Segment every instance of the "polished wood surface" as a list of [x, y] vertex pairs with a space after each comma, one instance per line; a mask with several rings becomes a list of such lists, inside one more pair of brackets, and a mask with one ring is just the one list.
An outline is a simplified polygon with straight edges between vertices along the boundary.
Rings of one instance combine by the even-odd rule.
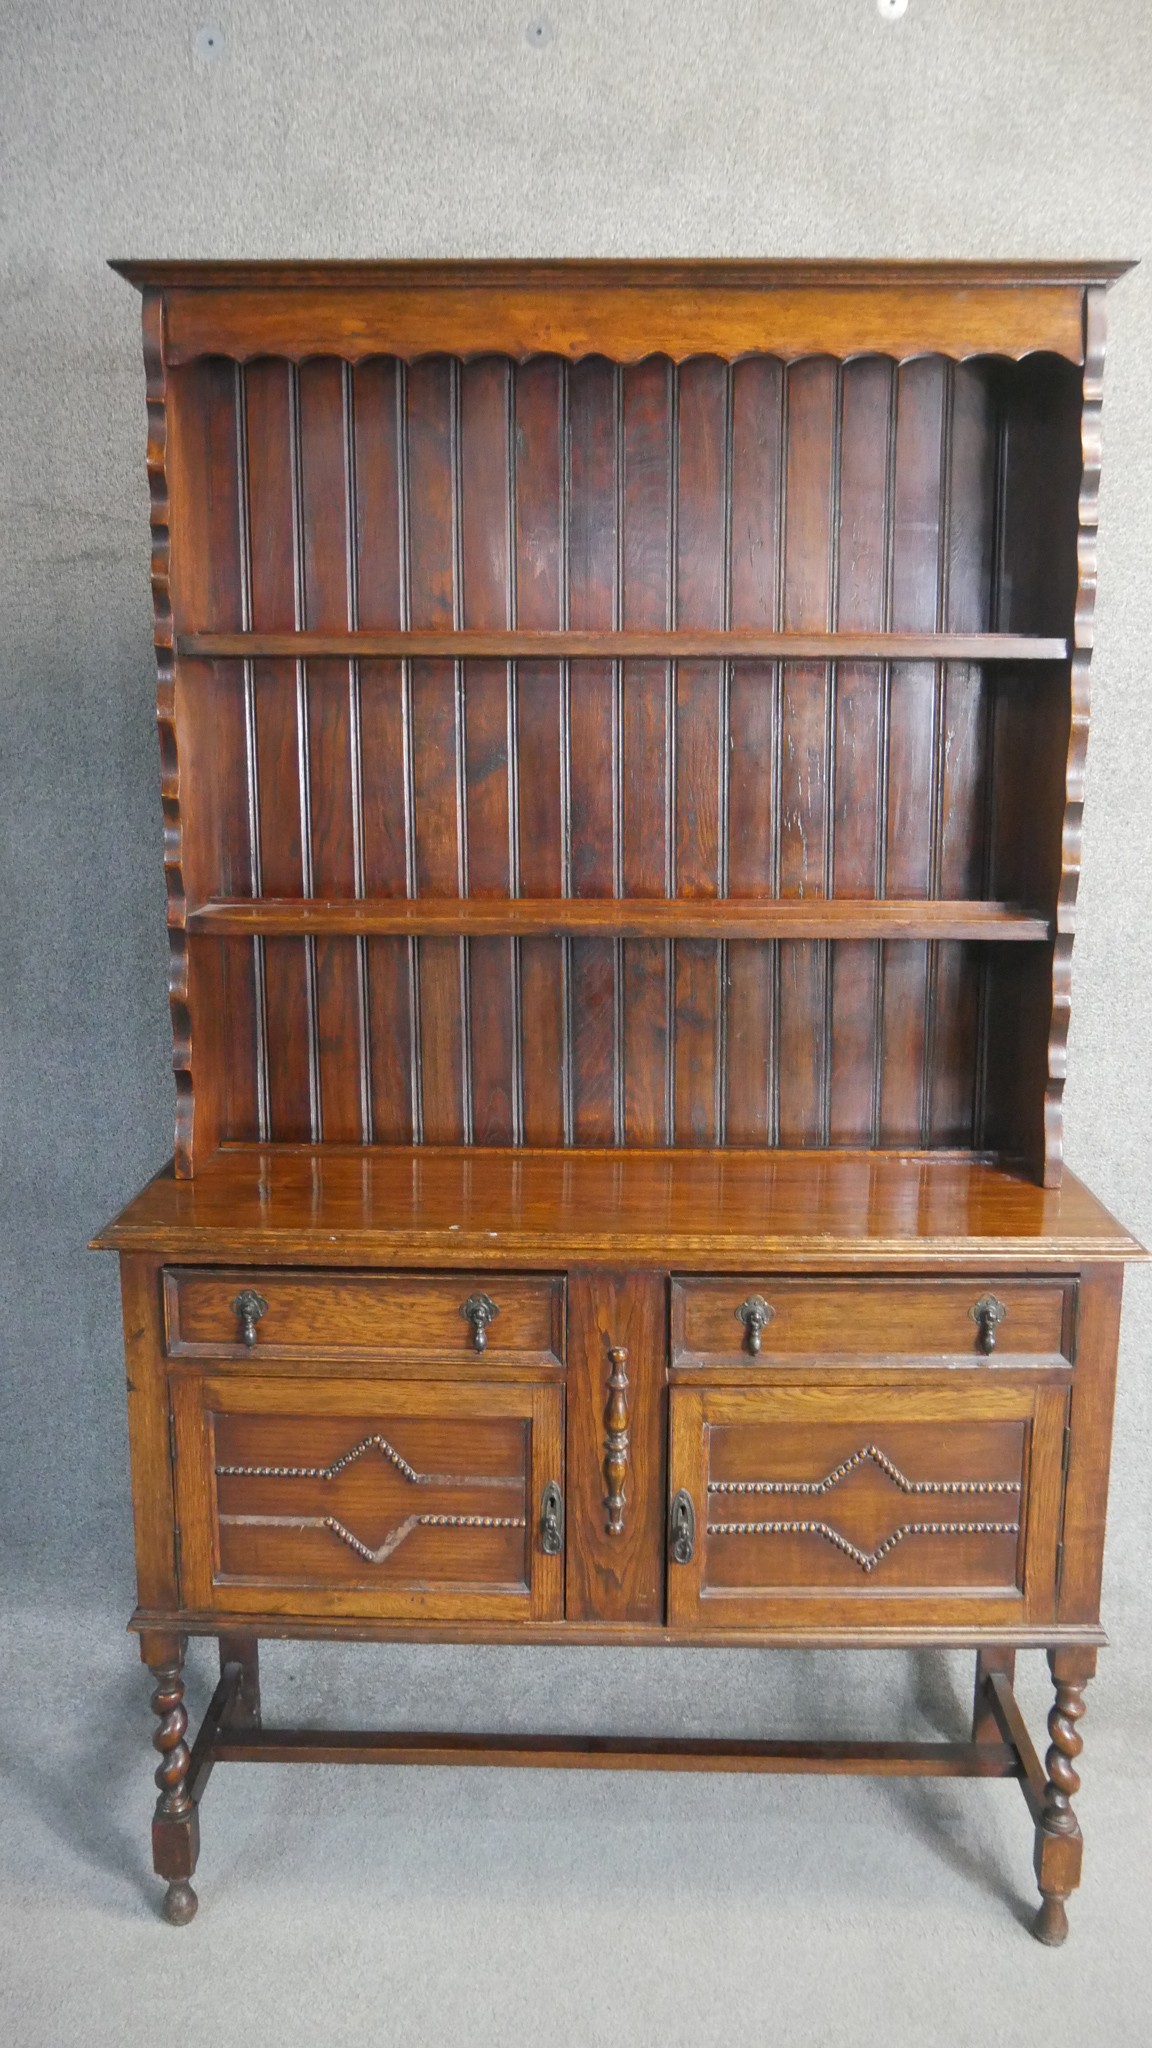
[[1117, 266], [536, 265], [127, 266], [144, 291], [179, 1173], [190, 1174], [224, 1141], [973, 1148], [1058, 1178], [1094, 549], [1103, 288]]
[[[715, 939], [717, 913], [714, 903], [628, 899], [603, 900], [499, 898], [397, 900], [385, 898], [353, 901], [273, 898], [216, 900], [189, 910], [186, 924], [191, 931], [232, 935], [287, 934], [523, 936], [595, 935], [622, 938]], [[808, 900], [724, 903], [723, 915], [728, 944], [751, 938], [933, 939], [991, 942], [1047, 941], [1052, 936], [1051, 921], [1006, 904], [976, 901]]]
[[[933, 1364], [984, 1366], [989, 1363], [1064, 1367], [1075, 1359], [1077, 1285], [1065, 1280], [1016, 1280], [997, 1276], [994, 1294], [974, 1282], [935, 1276], [925, 1281], [882, 1279], [801, 1281], [773, 1278], [767, 1299], [757, 1291], [769, 1283], [756, 1274], [721, 1280], [700, 1276], [676, 1277], [671, 1287], [671, 1363], [677, 1370], [724, 1370], [740, 1379], [760, 1369], [776, 1376], [782, 1364], [811, 1367], [905, 1359]], [[749, 1296], [757, 1299], [768, 1318], [757, 1331], [754, 1352], [742, 1308]]]
[[696, 1539], [692, 1557], [668, 1565], [668, 1616], [673, 1625], [772, 1626], [810, 1606], [825, 1624], [877, 1621], [974, 1623], [990, 1630], [1056, 1618], [1056, 1563], [1066, 1391], [1058, 1388], [996, 1384], [928, 1386], [922, 1380], [872, 1391], [823, 1388], [675, 1389], [670, 1400], [670, 1492], [685, 1489], [695, 1503]]
[[[307, 1761], [1012, 1776], [1034, 1824], [1039, 1940], [1059, 1943], [1080, 1868], [1078, 1729], [1095, 1660], [1123, 1265], [1142, 1250], [1063, 1165], [1061, 1129], [1095, 590], [1105, 289], [1122, 264], [121, 264], [142, 290], [176, 1106], [175, 1158], [94, 1241], [121, 1253], [141, 1645], [159, 1728], [154, 1860], [174, 1924], [193, 1917], [199, 1804], [217, 1761]], [[349, 1732], [261, 1725], [260, 1637], [435, 1643], [976, 1649], [970, 1743]], [[1045, 1648], [1056, 1693], [1042, 1762], [1011, 1689], [1017, 1652]], [[221, 1680], [190, 1744], [182, 1668], [188, 1634], [218, 1636]]]
[[[331, 1358], [344, 1363], [366, 1356], [395, 1368], [432, 1362], [458, 1373], [462, 1367], [482, 1367], [485, 1374], [508, 1367], [520, 1374], [562, 1365], [565, 1345], [564, 1284], [558, 1279], [503, 1275], [491, 1296], [484, 1292], [488, 1275], [404, 1276], [267, 1272], [252, 1269], [192, 1271], [169, 1270], [164, 1277], [168, 1353], [176, 1358], [235, 1356], [248, 1366], [289, 1357]], [[245, 1289], [257, 1291], [257, 1318], [245, 1328], [242, 1310]]]
[[[296, 1612], [229, 1613], [223, 1606], [200, 1610], [184, 1605], [135, 1608], [127, 1626], [143, 1640], [158, 1630], [179, 1630], [190, 1636], [218, 1637], [223, 1633], [253, 1630], [261, 1639], [396, 1643], [648, 1649], [705, 1648], [796, 1650], [985, 1650], [997, 1645], [1000, 1631], [979, 1623], [926, 1625], [922, 1620], [890, 1624], [813, 1626], [807, 1617], [781, 1625], [687, 1627], [683, 1625], [561, 1621], [541, 1624], [522, 1619], [479, 1621], [429, 1621], [408, 1615], [401, 1619], [345, 1619], [328, 1614], [310, 1614], [298, 1602]], [[1101, 1625], [1046, 1623], [1014, 1626], [1009, 1633], [1013, 1650], [1043, 1650], [1052, 1645], [1108, 1647], [1109, 1637]]]
[[[568, 1540], [565, 1614], [576, 1622], [658, 1626], [664, 1620], [664, 1538], [667, 1452], [665, 1399], [666, 1311], [665, 1287], [661, 1275], [612, 1270], [610, 1266], [571, 1275], [569, 1296], [570, 1338], [567, 1398], [567, 1490], [570, 1531], [580, 1530], [579, 1540]], [[619, 1530], [609, 1528], [608, 1432], [611, 1427], [613, 1352], [622, 1347], [627, 1353], [627, 1427], [626, 1500]]]
[[222, 1151], [190, 1182], [164, 1169], [93, 1242], [97, 1248], [145, 1251], [209, 1262], [238, 1258], [333, 1265], [361, 1262], [502, 1266], [627, 1258], [629, 1265], [714, 1264], [728, 1270], [851, 1270], [869, 1264], [898, 1272], [956, 1260], [986, 1270], [1141, 1258], [1140, 1245], [1070, 1173], [1054, 1191], [985, 1163], [934, 1158], [734, 1152], [547, 1152], [414, 1148], [236, 1148]]
[[1011, 633], [776, 632], [736, 631], [569, 631], [544, 629], [526, 630], [283, 632], [194, 632], [180, 636], [178, 652], [193, 658], [315, 657], [319, 656], [448, 659], [587, 659], [591, 658], [822, 659], [1063, 661], [1070, 649], [1066, 639]]
[[416, 1764], [598, 1769], [842, 1775], [1016, 1777], [1020, 1774], [1018, 1752], [1010, 1744], [859, 1742], [579, 1736], [524, 1736], [356, 1731], [321, 1733], [300, 1729], [267, 1729], [247, 1738], [224, 1734], [215, 1746], [218, 1761]]
[[758, 292], [779, 283], [814, 288], [847, 284], [867, 289], [921, 283], [952, 289], [977, 282], [1018, 295], [1023, 288], [1113, 283], [1135, 266], [1132, 260], [1037, 259], [733, 258], [635, 259], [558, 258], [464, 259], [109, 259], [109, 268], [138, 286], [232, 290], [239, 287], [278, 290], [294, 285], [344, 292], [350, 283], [373, 285], [407, 295], [421, 282], [453, 292], [468, 283], [508, 290], [525, 280], [545, 285], [572, 279], [642, 291], [661, 281], [700, 291], [726, 284]]
[[231, 1613], [305, 1610], [337, 1616], [500, 1619], [512, 1605], [537, 1622], [563, 1613], [563, 1563], [540, 1542], [540, 1503], [545, 1486], [563, 1471], [563, 1393], [555, 1386], [397, 1384], [384, 1388], [376, 1381], [196, 1375], [180, 1375], [172, 1384], [182, 1585], [190, 1605], [223, 1607]]
[[657, 351], [676, 360], [704, 353], [730, 358], [754, 351], [787, 354], [878, 351], [896, 356], [934, 350], [961, 358], [982, 351], [1014, 356], [1049, 349], [1081, 362], [1083, 287], [1122, 276], [1128, 264], [981, 264], [789, 263], [723, 260], [685, 262], [212, 264], [119, 262], [112, 266], [142, 288], [166, 294], [171, 361], [186, 362], [213, 348], [243, 356], [339, 354], [355, 360], [378, 353], [416, 358], [430, 351], [474, 357], [496, 352], [521, 359], [545, 350], [574, 360], [595, 354], [629, 362]]

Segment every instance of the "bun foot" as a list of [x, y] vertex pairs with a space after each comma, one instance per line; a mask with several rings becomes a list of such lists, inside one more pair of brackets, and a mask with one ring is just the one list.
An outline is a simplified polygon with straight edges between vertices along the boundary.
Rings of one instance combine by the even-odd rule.
[[1042, 1902], [1032, 1928], [1033, 1935], [1043, 1945], [1056, 1947], [1064, 1943], [1068, 1933], [1068, 1921], [1064, 1900], [1056, 1895], [1047, 1894], [1042, 1896]]
[[190, 1883], [185, 1880], [169, 1882], [161, 1907], [162, 1916], [172, 1925], [185, 1926], [195, 1917], [198, 1906], [198, 1898]]

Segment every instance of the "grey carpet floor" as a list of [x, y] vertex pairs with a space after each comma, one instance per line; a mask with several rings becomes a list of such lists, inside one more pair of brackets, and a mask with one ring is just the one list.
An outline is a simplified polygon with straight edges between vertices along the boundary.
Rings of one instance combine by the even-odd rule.
[[[93, 1609], [47, 1618], [19, 1611], [4, 1622], [0, 1835], [0, 2038], [11, 2048], [133, 2048], [144, 2043], [412, 2048], [571, 2047], [736, 2048], [779, 2041], [805, 2048], [1084, 2044], [1152, 2043], [1145, 1973], [1152, 1799], [1146, 1755], [1128, 1720], [1138, 1696], [1108, 1652], [1091, 1696], [1080, 1813], [1088, 1846], [1066, 1949], [1044, 1952], [1025, 1932], [1034, 1908], [1030, 1826], [1017, 1787], [1001, 1783], [480, 1771], [220, 1768], [204, 1796], [198, 1920], [178, 1931], [160, 1921], [146, 1843], [152, 1792], [148, 1682], [119, 1616]], [[366, 1724], [496, 1726], [954, 1735], [963, 1732], [971, 1660], [938, 1655], [857, 1659], [737, 1654], [328, 1649], [283, 1645], [265, 1651], [269, 1715]], [[192, 1646], [189, 1704], [198, 1712], [212, 1684], [208, 1645]], [[1031, 1656], [1022, 1689], [1035, 1722], [1048, 1701], [1042, 1658]]]

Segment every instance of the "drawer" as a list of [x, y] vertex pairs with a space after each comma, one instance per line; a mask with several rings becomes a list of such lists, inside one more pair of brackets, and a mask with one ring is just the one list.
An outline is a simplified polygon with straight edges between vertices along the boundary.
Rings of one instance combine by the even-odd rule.
[[1068, 1366], [1074, 1358], [1077, 1282], [1064, 1278], [792, 1279], [677, 1276], [671, 1283], [671, 1361], [675, 1369], [746, 1370], [777, 1365], [882, 1364], [891, 1360], [927, 1365]]
[[[563, 1359], [564, 1283], [560, 1277], [469, 1274], [392, 1274], [196, 1269], [170, 1269], [163, 1274], [168, 1355], [178, 1358], [235, 1358], [249, 1364], [291, 1357], [380, 1360], [398, 1370], [478, 1366], [488, 1371], [560, 1368]], [[257, 1312], [245, 1320], [245, 1307]]]
[[183, 1603], [194, 1610], [342, 1617], [476, 1621], [559, 1618], [562, 1613], [562, 1505], [553, 1527], [545, 1518], [545, 1489], [562, 1487], [563, 1389], [557, 1385], [397, 1382], [183, 1372], [171, 1374]]
[[838, 1387], [675, 1388], [671, 1393], [669, 1619], [672, 1626], [857, 1628], [1041, 1623], [1054, 1617], [1067, 1389], [1040, 1382], [982, 1381], [945, 1384], [920, 1379], [903, 1386], [850, 1392]]

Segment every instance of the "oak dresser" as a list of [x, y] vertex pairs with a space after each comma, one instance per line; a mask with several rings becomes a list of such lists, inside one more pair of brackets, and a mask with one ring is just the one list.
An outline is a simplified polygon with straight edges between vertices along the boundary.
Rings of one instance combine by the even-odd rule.
[[[1141, 1249], [1061, 1165], [1061, 1121], [1092, 635], [1105, 291], [1124, 265], [711, 263], [191, 264], [117, 264], [142, 292], [177, 1120], [174, 1159], [95, 1241], [121, 1255], [142, 1656], [154, 1675], [159, 1794], [152, 1838], [169, 1921], [192, 1918], [200, 1798], [216, 1762], [275, 1759], [1014, 1777], [1034, 1822], [1040, 1940], [1061, 1942], [1082, 1852], [1074, 1810], [1084, 1686], [1094, 1670], [1122, 1269]], [[257, 1643], [266, 1637], [778, 1647], [958, 1646], [976, 1652], [972, 1737], [964, 1743], [489, 1736], [271, 1728], [261, 1718]], [[1046, 1650], [1056, 1694], [1041, 1761], [1012, 1692], [1017, 1651]], [[189, 1634], [219, 1638], [221, 1681], [191, 1744], [180, 1672]]]

